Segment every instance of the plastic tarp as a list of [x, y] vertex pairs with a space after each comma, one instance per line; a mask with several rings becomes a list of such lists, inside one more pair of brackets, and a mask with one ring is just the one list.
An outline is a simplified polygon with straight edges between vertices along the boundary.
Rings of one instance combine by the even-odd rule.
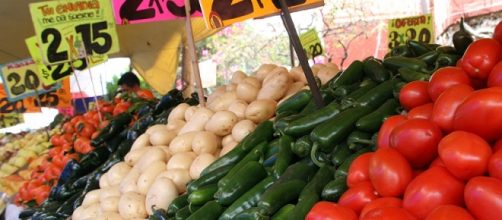
[[[122, 26], [118, 25], [117, 30], [120, 43], [120, 53], [110, 55], [110, 57], [130, 57], [133, 66], [154, 89], [163, 94], [173, 87], [176, 76], [176, 69], [178, 65], [179, 50], [185, 38], [185, 19], [180, 20], [138, 24]], [[29, 11], [29, 3], [37, 1], [31, 0], [18, 0], [5, 3], [0, 8], [0, 64], [11, 62], [29, 57], [28, 51], [25, 45], [25, 38], [35, 35]], [[202, 18], [193, 18], [192, 23], [195, 40], [199, 40], [215, 32], [206, 29]]]

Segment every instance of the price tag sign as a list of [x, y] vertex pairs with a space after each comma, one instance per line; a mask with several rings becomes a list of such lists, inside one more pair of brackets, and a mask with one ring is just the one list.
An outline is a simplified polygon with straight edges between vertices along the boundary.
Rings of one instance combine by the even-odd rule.
[[61, 87], [57, 89], [40, 95], [38, 100], [36, 97], [29, 97], [25, 99], [27, 102], [37, 107], [43, 107], [62, 108], [71, 107], [72, 105], [70, 86], [69, 78], [67, 78], [62, 81], [61, 86]]
[[28, 99], [24, 99], [12, 102], [9, 102], [8, 97], [3, 85], [1, 86], [0, 87], [0, 113], [4, 114], [5, 113], [26, 113], [39, 112], [41, 111], [40, 107], [35, 106], [33, 101], [27, 100], [33, 97], [29, 97]]
[[[113, 9], [114, 11], [116, 24], [131, 24], [148, 22], [152, 22], [177, 19], [186, 17], [185, 10], [185, 4], [184, 0], [117, 0], [113, 0]], [[198, 17], [202, 16], [200, 5], [198, 0], [190, 0], [190, 9], [191, 17]]]
[[44, 65], [41, 52], [36, 36], [28, 38], [24, 40], [28, 48], [30, 54], [33, 60], [39, 65], [39, 69], [40, 77], [42, 81], [45, 85], [50, 85], [55, 83], [69, 76], [73, 73], [73, 69], [81, 71], [91, 67], [95, 66], [104, 62], [109, 59], [107, 55], [93, 55], [88, 57], [87, 62], [85, 58], [81, 58], [71, 62], [67, 62], [53, 65]]
[[41, 81], [39, 77], [38, 70], [38, 66], [31, 58], [11, 63], [1, 66], [0, 70], [0, 74], [4, 83], [3, 84], [9, 98], [9, 101], [15, 101], [20, 100], [27, 97], [36, 95], [36, 93], [41, 94], [57, 89], [61, 85], [57, 84], [53, 84], [52, 86], [45, 86]]
[[431, 14], [418, 16], [402, 18], [393, 19], [389, 21], [388, 30], [388, 48], [391, 49], [400, 45], [404, 45], [408, 40], [413, 40], [418, 41], [424, 43], [434, 43], [434, 25], [433, 18]]
[[314, 58], [323, 54], [324, 52], [323, 50], [321, 41], [316, 30], [315, 29], [311, 29], [306, 32], [300, 35], [300, 40], [303, 48], [309, 59], [310, 58]]
[[[201, 7], [206, 25], [209, 29], [215, 29], [230, 25], [234, 23], [243, 21], [252, 18], [261, 17], [281, 12], [280, 11], [280, 6], [277, 0], [271, 1], [273, 0], [200, 0]], [[292, 12], [321, 6], [325, 3], [323, 0], [286, 0], [288, 6]]]
[[0, 128], [4, 128], [9, 127], [22, 123], [24, 123], [24, 118], [22, 114], [18, 113], [9, 113], [5, 114], [0, 114]]
[[111, 4], [108, 0], [89, 0], [69, 1], [57, 0], [52, 1], [32, 3], [29, 5], [37, 39], [40, 45], [42, 53], [43, 63], [48, 64], [54, 64], [66, 62], [83, 58], [87, 56], [109, 54], [114, 53], [119, 51], [119, 44], [112, 11]]

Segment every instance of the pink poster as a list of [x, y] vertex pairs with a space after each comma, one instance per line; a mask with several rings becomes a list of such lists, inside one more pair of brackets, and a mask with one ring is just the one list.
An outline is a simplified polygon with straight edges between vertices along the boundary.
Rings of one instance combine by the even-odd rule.
[[[185, 7], [184, 0], [113, 0], [113, 5], [115, 20], [117, 24], [131, 24], [149, 22], [153, 22], [165, 20], [171, 20], [185, 17]], [[198, 17], [202, 16], [200, 6], [198, 0], [190, 0], [191, 16]]]

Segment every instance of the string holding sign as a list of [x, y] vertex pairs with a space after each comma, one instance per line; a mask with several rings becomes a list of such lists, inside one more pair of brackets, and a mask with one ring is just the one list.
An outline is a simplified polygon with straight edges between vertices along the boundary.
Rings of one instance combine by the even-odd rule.
[[[83, 58], [88, 55], [101, 55], [114, 53], [119, 51], [119, 44], [112, 12], [110, 2], [106, 0], [81, 0], [77, 2], [71, 1], [53, 1], [30, 3], [30, 11], [36, 34], [42, 53], [43, 62], [46, 64], [54, 64], [66, 62]], [[80, 50], [82, 46], [87, 53]], [[69, 10], [70, 7], [75, 10]]]

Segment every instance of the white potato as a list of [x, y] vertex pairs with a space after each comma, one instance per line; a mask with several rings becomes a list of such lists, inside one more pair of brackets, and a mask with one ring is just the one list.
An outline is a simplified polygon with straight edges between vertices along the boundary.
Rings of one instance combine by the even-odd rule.
[[224, 146], [220, 152], [219, 156], [221, 157], [222, 156], [234, 149], [238, 144], [237, 142], [233, 141], [234, 142], [230, 142], [228, 145]]
[[261, 100], [257, 100], [249, 104], [245, 112], [246, 118], [256, 123], [259, 123], [269, 119], [273, 117], [274, 116], [277, 104], [274, 100], [268, 99], [263, 99]]
[[119, 189], [122, 194], [129, 192], [135, 192], [138, 190], [137, 187], [137, 181], [141, 173], [139, 169], [132, 168], [130, 171], [124, 178], [121, 182], [119, 186]]
[[186, 192], [186, 186], [188, 182], [192, 180], [192, 179], [189, 173], [189, 170], [185, 169], [170, 169], [158, 175], [157, 179], [164, 177], [171, 179], [176, 186], [177, 189], [179, 193], [183, 193]]
[[165, 127], [165, 125], [163, 124], [158, 124], [154, 125], [148, 128], [145, 132], [146, 134], [150, 134], [157, 130], [158, 129], [164, 129]]
[[232, 112], [231, 111], [223, 110], [224, 111], [219, 111], [214, 114], [206, 124], [204, 128], [207, 131], [213, 132], [215, 134], [220, 136], [224, 136], [230, 134], [233, 127], [238, 120], [237, 116]]
[[264, 78], [263, 83], [263, 85], [267, 84], [269, 81], [273, 80], [279, 75], [287, 75], [289, 78], [289, 74], [288, 71], [285, 67], [279, 66], [275, 68]]
[[121, 195], [119, 187], [107, 187], [109, 188], [104, 188], [100, 189], [99, 200], [102, 203], [106, 198], [111, 197], [119, 197]]
[[128, 173], [131, 169], [131, 166], [124, 162], [119, 162], [111, 167], [109, 171], [108, 171], [106, 175], [108, 180], [108, 184], [111, 186], [115, 186], [119, 185], [122, 180]]
[[233, 140], [237, 141], [235, 142], [240, 142], [250, 133], [255, 129], [257, 125], [252, 121], [250, 120], [242, 120], [236, 124], [232, 130], [232, 134]]
[[292, 81], [287, 72], [281, 72], [270, 77], [270, 79], [264, 83], [258, 94], [257, 99], [257, 100], [264, 99], [271, 99], [277, 101], [281, 99], [285, 94], [288, 89], [289, 85], [293, 82]]
[[148, 168], [144, 170], [137, 180], [138, 193], [145, 195], [148, 191], [148, 190], [155, 180], [156, 177], [162, 172], [166, 170], [166, 166], [165, 162], [161, 161], [156, 161], [148, 166]]
[[262, 83], [257, 78], [253, 77], [247, 77], [242, 81], [245, 82], [254, 86], [259, 89], [260, 87], [261, 89]]
[[209, 153], [214, 153], [221, 145], [221, 139], [213, 133], [211, 132], [206, 131], [202, 131], [196, 133], [192, 141], [192, 149], [196, 154]]
[[179, 104], [174, 108], [172, 110], [169, 114], [168, 119], [168, 124], [174, 121], [175, 120], [184, 120], [185, 118], [185, 111], [191, 106], [186, 103], [183, 103]]
[[145, 152], [134, 166], [134, 167], [139, 169], [142, 173], [151, 163], [158, 161], [166, 162], [167, 160], [165, 152], [161, 148], [155, 147], [151, 147]]
[[96, 189], [96, 190], [89, 191], [85, 196], [83, 201], [82, 202], [81, 206], [84, 207], [88, 207], [94, 204], [99, 202], [100, 195], [101, 191], [100, 189]]
[[329, 67], [325, 67], [318, 72], [317, 77], [322, 81], [320, 82], [324, 85], [325, 84], [339, 73], [339, 69], [337, 68]]
[[256, 71], [256, 78], [262, 82], [269, 73], [270, 72], [277, 67], [275, 64], [262, 64]]
[[223, 94], [216, 99], [212, 102], [207, 104], [207, 107], [213, 111], [218, 111], [227, 109], [230, 104], [235, 100], [237, 99], [237, 95], [235, 91], [230, 91]]
[[185, 122], [188, 122], [195, 113], [199, 108], [198, 106], [191, 106], [187, 108], [184, 115]]
[[146, 195], [145, 206], [149, 215], [153, 214], [152, 210], [154, 206], [158, 208], [168, 207], [175, 198], [177, 198], [179, 193], [176, 186], [172, 180], [168, 178], [157, 178], [151, 186]]
[[175, 119], [177, 120], [173, 120], [166, 125], [167, 129], [174, 133], [174, 134], [178, 134], [179, 132], [183, 127], [186, 123], [184, 120], [179, 120]]
[[191, 131], [193, 132], [188, 132], [177, 136], [173, 139], [169, 146], [169, 149], [172, 154], [176, 154], [182, 152], [187, 152], [192, 150], [192, 144], [193, 140], [197, 133], [201, 132], [199, 131]]
[[180, 135], [193, 131], [201, 131], [203, 130], [206, 123], [214, 113], [210, 109], [201, 107], [195, 113], [191, 118], [183, 127], [179, 132], [178, 135]]
[[226, 92], [226, 86], [220, 86], [216, 88], [208, 97], [206, 102], [208, 105], [218, 98], [220, 96]]
[[164, 145], [169, 145], [172, 140], [176, 137], [176, 133], [173, 132], [167, 128], [167, 126], [166, 125], [165, 129], [161, 129], [154, 131], [156, 132], [151, 133], [149, 138], [150, 142], [153, 146]]
[[229, 92], [235, 91], [237, 87], [237, 84], [233, 83], [229, 83], [231, 84], [226, 85], [226, 91]]
[[120, 197], [118, 210], [119, 208], [119, 213], [122, 217], [127, 219], [138, 218], [143, 218], [147, 217], [147, 213], [145, 207], [145, 196], [135, 192], [127, 192]]
[[239, 70], [237, 71], [235, 71], [232, 76], [231, 82], [237, 84], [241, 82], [241, 81], [247, 77], [247, 75], [243, 72]]
[[325, 68], [325, 65], [323, 64], [317, 63], [313, 65], [312, 65], [311, 69], [313, 73], [314, 76], [317, 76], [319, 71], [324, 68]]
[[236, 94], [238, 99], [246, 101], [248, 103], [252, 102], [252, 101], [256, 100], [257, 97], [260, 90], [260, 88], [253, 85], [247, 82], [242, 82], [238, 84], [236, 90]]
[[95, 219], [88, 219], [91, 220], [123, 220], [122, 216], [117, 212], [111, 212], [107, 211], [109, 212], [101, 212], [101, 214]]
[[192, 163], [190, 169], [190, 175], [192, 179], [197, 179], [200, 177], [200, 173], [208, 166], [217, 159], [210, 153], [203, 153], [196, 157], [194, 161]]
[[100, 188], [105, 188], [110, 186], [108, 182], [108, 180], [107, 173], [105, 173], [102, 175], [101, 176], [99, 180], [99, 184]]
[[140, 149], [133, 150], [127, 153], [125, 157], [124, 158], [125, 163], [130, 166], [134, 166], [142, 156], [149, 148], [138, 148]]
[[174, 154], [168, 162], [167, 164], [167, 168], [168, 170], [173, 169], [184, 169], [188, 170], [189, 169], [191, 164], [195, 158], [196, 156], [196, 154], [192, 152], [179, 152], [181, 153]]
[[[223, 138], [221, 144], [223, 147], [227, 145], [232, 142], [236, 142], [235, 141], [232, 135], [232, 134], [230, 134], [224, 137]], [[233, 134], [233, 130], [232, 128], [232, 132]]]
[[120, 196], [115, 196], [111, 197], [108, 197], [103, 200], [100, 204], [101, 212], [117, 212], [119, 204]]
[[93, 219], [97, 217], [99, 215], [100, 211], [100, 205], [99, 203], [95, 203], [85, 208], [84, 209], [80, 215], [80, 219]]
[[146, 133], [144, 133], [141, 135], [136, 139], [131, 147], [130, 151], [145, 147], [150, 145], [150, 140], [149, 142], [150, 136], [150, 135]]
[[245, 111], [248, 105], [245, 101], [239, 99], [237, 100], [236, 100], [229, 106], [228, 111], [230, 111], [234, 113], [237, 117], [239, 119], [244, 119], [245, 117]]

